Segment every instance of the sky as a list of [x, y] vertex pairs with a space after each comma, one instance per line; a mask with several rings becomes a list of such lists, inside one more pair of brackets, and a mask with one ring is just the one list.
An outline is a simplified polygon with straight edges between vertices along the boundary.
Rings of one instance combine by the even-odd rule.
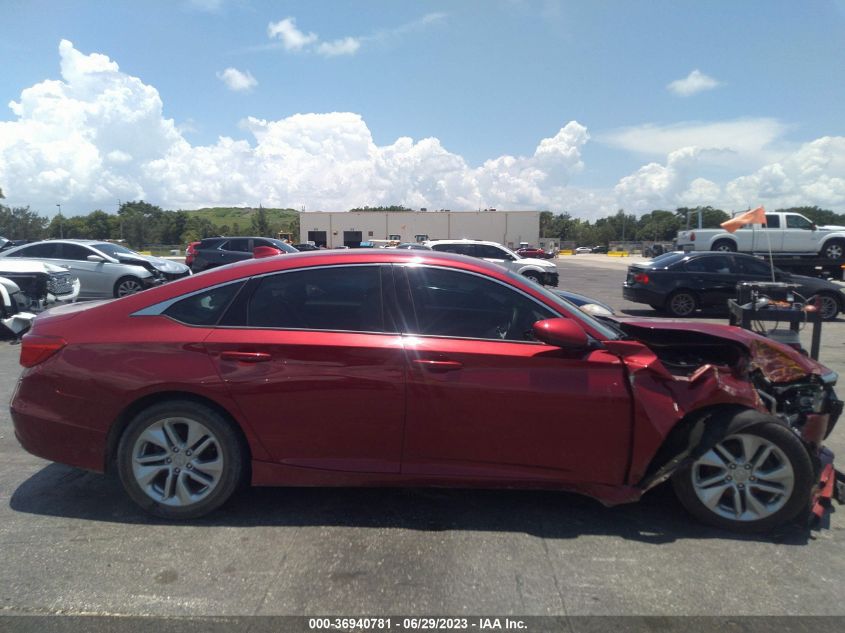
[[845, 0], [766, 1], [620, 0], [364, 0], [348, 1], [166, 0], [124, 1], [0, 0], [0, 185], [9, 206], [29, 206], [44, 215], [115, 211], [121, 201], [143, 199], [166, 209], [260, 205], [322, 211], [399, 204], [412, 208], [544, 210], [595, 220], [621, 208], [630, 213], [708, 204], [727, 210], [814, 205], [845, 213]]

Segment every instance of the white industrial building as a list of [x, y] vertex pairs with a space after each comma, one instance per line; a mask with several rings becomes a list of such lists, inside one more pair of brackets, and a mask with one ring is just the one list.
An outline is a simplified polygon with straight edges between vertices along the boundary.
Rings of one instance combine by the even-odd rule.
[[521, 242], [537, 244], [539, 240], [539, 211], [508, 211], [487, 210], [479, 211], [357, 212], [300, 212], [300, 241], [313, 243], [330, 248], [343, 246], [356, 247], [362, 242], [377, 240], [397, 240], [403, 242], [420, 242], [430, 239], [459, 239], [464, 238], [494, 241], [510, 247], [518, 247]]

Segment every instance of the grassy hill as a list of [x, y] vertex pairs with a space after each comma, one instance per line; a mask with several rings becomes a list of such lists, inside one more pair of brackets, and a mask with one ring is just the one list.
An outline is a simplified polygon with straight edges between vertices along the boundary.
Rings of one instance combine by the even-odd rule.
[[[215, 207], [185, 211], [189, 216], [210, 221], [222, 233], [233, 234], [238, 233], [245, 234], [250, 226], [257, 209], [253, 208], [233, 207]], [[298, 233], [299, 219], [298, 212], [293, 209], [264, 208], [269, 223], [275, 233], [281, 230]]]

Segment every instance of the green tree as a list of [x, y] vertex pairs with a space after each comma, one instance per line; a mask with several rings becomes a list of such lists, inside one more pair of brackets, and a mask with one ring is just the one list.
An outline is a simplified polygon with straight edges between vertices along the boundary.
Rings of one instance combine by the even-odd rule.
[[798, 213], [805, 216], [813, 222], [819, 225], [827, 225], [825, 224], [838, 225], [845, 224], [845, 214], [837, 214], [830, 210], [822, 209], [817, 206], [805, 206], [801, 207], [793, 207], [782, 209], [777, 209], [777, 212]]
[[32, 240], [43, 239], [48, 221], [28, 207], [9, 207], [0, 204], [0, 235], [10, 239], [27, 239]]
[[687, 224], [687, 216], [689, 213], [690, 221], [690, 228], [698, 228], [698, 211], [701, 210], [702, 216], [702, 228], [718, 228], [721, 223], [731, 218], [730, 215], [724, 211], [710, 206], [688, 208], [687, 207], [677, 208], [675, 213], [679, 220], [680, 228], [685, 228]]
[[271, 231], [272, 231], [266, 210], [262, 207], [260, 207], [253, 212], [251, 220], [251, 229], [254, 235], [267, 237], [271, 236]]
[[659, 210], [655, 210], [640, 217], [637, 222], [636, 233], [636, 239], [640, 241], [671, 241], [676, 235], [680, 227], [680, 221], [677, 215], [671, 211]]
[[84, 217], [84, 237], [90, 239], [104, 240], [112, 237], [113, 223], [109, 214], [101, 210], [95, 210]]

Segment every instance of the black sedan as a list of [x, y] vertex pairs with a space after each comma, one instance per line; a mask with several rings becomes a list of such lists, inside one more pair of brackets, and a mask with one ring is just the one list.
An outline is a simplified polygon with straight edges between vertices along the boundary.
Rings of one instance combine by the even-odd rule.
[[[769, 263], [752, 255], [718, 252], [695, 252], [689, 253], [673, 252], [665, 254], [650, 261], [629, 266], [627, 278], [623, 285], [623, 297], [629, 301], [647, 304], [657, 310], [664, 311], [675, 317], [690, 317], [697, 309], [711, 307], [726, 308], [727, 299], [736, 298], [736, 287], [738, 282], [772, 282], [772, 272]], [[775, 281], [789, 283], [797, 285], [796, 294], [808, 302], [817, 300], [823, 320], [833, 320], [845, 307], [845, 296], [843, 286], [818, 278], [790, 274], [775, 268]]]

